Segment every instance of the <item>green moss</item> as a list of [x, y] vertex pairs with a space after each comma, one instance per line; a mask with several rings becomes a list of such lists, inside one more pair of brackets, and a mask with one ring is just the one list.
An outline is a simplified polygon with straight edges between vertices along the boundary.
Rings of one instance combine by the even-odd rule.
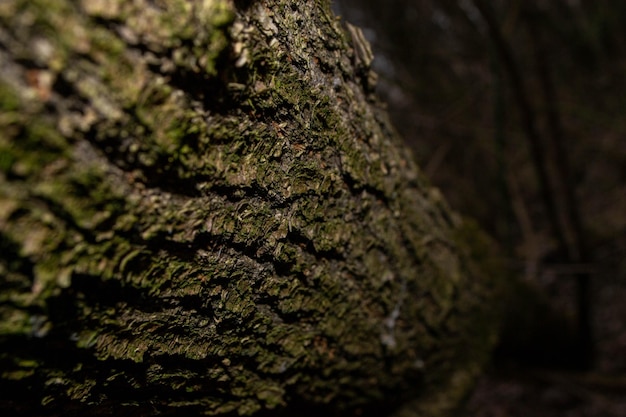
[[16, 160], [15, 156], [11, 153], [11, 149], [7, 147], [0, 146], [0, 171], [6, 176], [11, 170]]
[[15, 116], [11, 117], [11, 112], [19, 110], [20, 106], [20, 100], [18, 96], [15, 91], [6, 84], [0, 81], [0, 110], [2, 113], [0, 121], [2, 124], [6, 124], [12, 120], [15, 120]]
[[[27, 312], [16, 310], [11, 310], [6, 316], [1, 309], [0, 314], [3, 318], [0, 322], [0, 336], [5, 335], [13, 335], [17, 334], [28, 335], [32, 330], [31, 316]], [[7, 300], [2, 300], [6, 302]]]
[[285, 405], [285, 402], [283, 398], [285, 393], [284, 389], [282, 387], [274, 385], [266, 385], [263, 389], [256, 393], [256, 397], [264, 403], [267, 408], [273, 409], [281, 405]]

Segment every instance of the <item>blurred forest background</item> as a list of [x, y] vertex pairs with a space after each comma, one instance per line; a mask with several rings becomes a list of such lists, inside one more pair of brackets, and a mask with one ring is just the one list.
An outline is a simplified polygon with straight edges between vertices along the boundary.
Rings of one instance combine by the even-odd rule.
[[[499, 243], [508, 258], [511, 272], [539, 286], [553, 307], [572, 317], [578, 339], [541, 359], [542, 352], [531, 349], [506, 356], [495, 363], [470, 400], [471, 415], [484, 417], [537, 416], [626, 416], [626, 1], [618, 0], [335, 0], [333, 8], [346, 21], [361, 27], [372, 44], [375, 57], [373, 65], [379, 75], [378, 92], [387, 103], [397, 129], [410, 145], [420, 166], [456, 210], [477, 220]], [[539, 332], [534, 338], [550, 337]]]

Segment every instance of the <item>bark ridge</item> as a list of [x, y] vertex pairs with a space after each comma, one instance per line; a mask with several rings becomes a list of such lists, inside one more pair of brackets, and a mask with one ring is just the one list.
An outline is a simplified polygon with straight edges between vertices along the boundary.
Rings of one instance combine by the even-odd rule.
[[140, 410], [199, 412], [215, 415], [247, 414], [305, 404], [346, 411], [413, 401], [410, 410], [434, 416], [452, 408], [469, 387], [493, 341], [492, 281], [476, 260], [485, 244], [449, 210], [440, 194], [429, 186], [399, 141], [371, 90], [375, 81], [358, 36], [350, 36], [323, 1], [77, 1], [9, 0], [0, 4], [0, 234], [1, 256], [0, 408], [26, 413], [36, 409], [100, 413]]

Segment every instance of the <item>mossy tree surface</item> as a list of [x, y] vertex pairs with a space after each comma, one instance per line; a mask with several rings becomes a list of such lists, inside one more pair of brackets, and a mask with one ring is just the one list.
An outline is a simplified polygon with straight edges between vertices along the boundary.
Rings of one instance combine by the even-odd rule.
[[113, 1], [11, 0], [0, 2], [0, 409], [21, 413], [113, 415], [130, 412], [237, 415], [307, 406], [312, 412], [361, 413], [373, 410], [437, 417], [452, 409], [468, 389], [493, 341], [493, 284], [477, 260], [482, 243], [466, 244], [474, 234], [450, 212], [438, 192], [430, 188], [395, 135], [371, 91], [375, 76], [370, 72], [368, 50], [355, 29], [345, 30], [324, 1], [280, 0], [230, 2], [226, 0]]

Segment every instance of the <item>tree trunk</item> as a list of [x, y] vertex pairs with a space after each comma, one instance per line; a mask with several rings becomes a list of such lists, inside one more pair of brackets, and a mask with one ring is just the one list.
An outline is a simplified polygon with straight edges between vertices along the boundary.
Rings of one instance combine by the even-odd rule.
[[390, 126], [384, 110], [374, 96], [369, 47], [355, 27], [345, 31], [324, 0], [202, 1], [119, 0], [115, 1], [7, 0], [0, 2], [0, 318], [0, 409], [15, 415], [120, 415], [191, 414], [227, 415], [302, 410], [302, 414], [444, 415], [464, 397], [495, 339], [495, 290], [482, 236], [450, 211], [437, 191], [429, 187]]

